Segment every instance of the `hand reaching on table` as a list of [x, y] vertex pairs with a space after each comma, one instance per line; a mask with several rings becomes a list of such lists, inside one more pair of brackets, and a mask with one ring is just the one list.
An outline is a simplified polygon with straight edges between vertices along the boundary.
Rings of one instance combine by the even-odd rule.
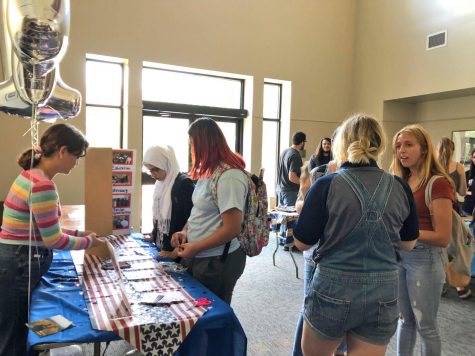
[[91, 248], [94, 247], [105, 245], [106, 241], [103, 239], [97, 237], [96, 233], [92, 232], [86, 236], [92, 238], [93, 244], [92, 242]]
[[183, 243], [176, 248], [175, 251], [177, 251], [178, 256], [187, 259], [191, 259], [200, 251], [195, 248], [196, 244], [192, 243]]
[[183, 231], [175, 232], [172, 236], [171, 241], [171, 245], [174, 247], [178, 247], [186, 243], [187, 241], [187, 231], [185, 230], [181, 230]]

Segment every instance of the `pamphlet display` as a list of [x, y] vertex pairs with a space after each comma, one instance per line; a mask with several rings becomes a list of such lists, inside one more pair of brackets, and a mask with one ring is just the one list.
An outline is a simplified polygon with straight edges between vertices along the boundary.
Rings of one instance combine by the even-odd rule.
[[135, 183], [136, 151], [132, 150], [104, 148], [94, 148], [89, 148], [86, 158], [85, 181], [85, 225], [86, 229], [96, 232], [99, 236], [105, 236], [113, 234], [126, 234], [130, 233], [133, 213], [132, 209], [134, 196], [133, 187]]
[[126, 234], [130, 233], [131, 227], [131, 216], [132, 212], [131, 207], [133, 192], [134, 176], [134, 172], [136, 160], [136, 150], [118, 150], [114, 149], [112, 152], [112, 213], [113, 211], [112, 229], [114, 234]]

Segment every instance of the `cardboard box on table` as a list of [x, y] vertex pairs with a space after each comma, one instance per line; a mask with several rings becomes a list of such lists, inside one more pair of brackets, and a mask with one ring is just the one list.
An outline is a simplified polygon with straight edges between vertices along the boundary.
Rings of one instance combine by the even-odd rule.
[[104, 148], [90, 148], [86, 157], [85, 178], [85, 221], [86, 229], [96, 232], [99, 236], [129, 234], [131, 230], [132, 206], [134, 192], [133, 189], [135, 181], [136, 150]]
[[112, 160], [112, 148], [89, 148], [85, 161], [85, 226], [86, 230], [94, 231], [99, 236], [111, 235], [113, 226], [112, 221], [113, 217], [112, 210], [112, 182], [111, 175], [113, 165]]
[[[114, 185], [113, 180], [113, 171], [114, 167], [113, 156], [113, 152], [116, 151], [111, 148], [89, 148], [85, 161], [85, 229], [94, 232], [99, 236], [113, 235], [113, 218], [114, 210], [112, 206]], [[89, 249], [83, 253], [107, 259], [111, 259], [112, 265], [118, 280], [122, 300], [126, 303], [128, 315], [131, 315], [131, 309], [129, 304], [120, 272], [114, 249], [108, 240], [106, 243]], [[85, 265], [85, 255], [80, 255], [81, 251], [74, 251]], [[129, 183], [132, 184], [131, 178]], [[133, 156], [133, 152], [129, 155]]]

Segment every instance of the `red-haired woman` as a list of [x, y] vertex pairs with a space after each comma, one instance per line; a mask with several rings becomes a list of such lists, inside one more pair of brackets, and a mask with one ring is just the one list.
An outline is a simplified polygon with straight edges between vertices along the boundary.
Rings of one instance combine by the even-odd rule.
[[[246, 257], [236, 237], [240, 233], [248, 187], [247, 177], [243, 171], [245, 163], [241, 156], [231, 151], [220, 128], [214, 120], [207, 118], [201, 118], [192, 123], [188, 131], [192, 153], [192, 166], [189, 173], [191, 178], [198, 180], [192, 197], [193, 207], [188, 222], [183, 231], [177, 232], [172, 236], [172, 246], [177, 247], [178, 255], [190, 261], [189, 271], [197, 279], [226, 302], [230, 304], [234, 287], [237, 281], [244, 271]], [[212, 174], [224, 164], [232, 168], [226, 170], [220, 175], [216, 185], [217, 200], [213, 196]]]

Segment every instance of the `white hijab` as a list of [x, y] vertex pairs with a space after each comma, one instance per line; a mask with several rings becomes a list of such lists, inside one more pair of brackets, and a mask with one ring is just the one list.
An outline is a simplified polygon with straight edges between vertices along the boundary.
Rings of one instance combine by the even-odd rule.
[[156, 180], [153, 198], [153, 218], [158, 221], [158, 230], [163, 234], [168, 234], [170, 226], [171, 214], [172, 207], [171, 192], [174, 182], [179, 172], [179, 168], [173, 148], [170, 146], [165, 147], [157, 146], [153, 146], [146, 151], [143, 162], [145, 164], [149, 164], [166, 171], [166, 178], [162, 181]]

